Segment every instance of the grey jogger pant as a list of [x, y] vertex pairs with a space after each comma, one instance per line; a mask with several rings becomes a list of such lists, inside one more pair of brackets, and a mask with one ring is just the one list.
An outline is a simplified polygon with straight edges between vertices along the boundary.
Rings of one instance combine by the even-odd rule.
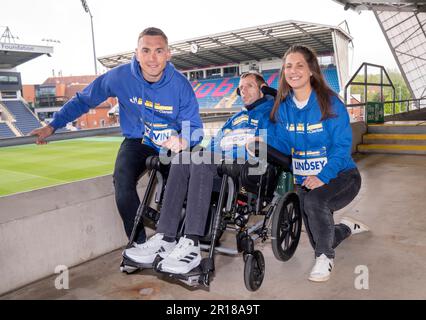
[[163, 203], [160, 213], [160, 219], [157, 228], [157, 233], [163, 233], [169, 237], [176, 237], [181, 216], [184, 200], [187, 198], [184, 235], [193, 235], [204, 236], [206, 222], [209, 210], [214, 179], [219, 179], [217, 172], [217, 165], [208, 161], [201, 163], [193, 163], [189, 152], [183, 152], [178, 157], [173, 158], [164, 194]]

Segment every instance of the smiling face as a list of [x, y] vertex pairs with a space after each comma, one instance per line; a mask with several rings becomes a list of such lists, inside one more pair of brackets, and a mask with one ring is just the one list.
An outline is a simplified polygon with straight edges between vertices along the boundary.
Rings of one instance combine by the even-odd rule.
[[294, 90], [310, 90], [311, 86], [310, 79], [311, 79], [312, 73], [307, 62], [302, 54], [298, 52], [294, 52], [287, 55], [285, 61], [284, 68], [285, 79], [289, 86]]
[[242, 78], [241, 78], [239, 83], [239, 87], [241, 98], [246, 106], [251, 104], [263, 97], [263, 94], [260, 89], [258, 82], [256, 81], [256, 77], [253, 75], [249, 75]]
[[138, 43], [138, 47], [136, 50], [136, 58], [140, 65], [142, 72], [143, 76], [147, 81], [151, 82], [155, 82], [159, 81], [161, 77], [166, 66], [167, 61], [169, 61], [171, 57], [171, 54], [166, 41], [162, 36], [155, 36], [145, 35], [141, 37]]

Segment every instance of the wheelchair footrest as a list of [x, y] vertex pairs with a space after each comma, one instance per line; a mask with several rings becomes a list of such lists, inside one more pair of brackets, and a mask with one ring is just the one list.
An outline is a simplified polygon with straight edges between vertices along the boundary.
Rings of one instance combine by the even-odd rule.
[[202, 270], [201, 266], [198, 266], [186, 274], [175, 274], [162, 271], [157, 269], [156, 271], [166, 275], [171, 278], [181, 281], [187, 285], [193, 287], [201, 285], [202, 283], [203, 278], [204, 274]]
[[153, 268], [153, 264], [152, 263], [146, 264], [148, 263], [139, 263], [134, 261], [128, 257], [124, 254], [123, 253], [123, 258], [122, 265], [140, 269], [151, 269]]

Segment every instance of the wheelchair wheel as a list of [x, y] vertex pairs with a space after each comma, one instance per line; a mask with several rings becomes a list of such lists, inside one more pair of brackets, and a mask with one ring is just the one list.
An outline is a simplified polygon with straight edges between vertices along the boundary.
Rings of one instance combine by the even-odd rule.
[[246, 288], [250, 291], [255, 291], [260, 288], [264, 278], [265, 272], [265, 261], [263, 255], [260, 251], [256, 250], [251, 254], [245, 254], [244, 280]]
[[281, 261], [287, 261], [292, 257], [298, 245], [300, 237], [302, 222], [300, 207], [298, 196], [294, 193], [288, 193], [281, 198], [273, 214], [272, 227], [272, 246], [273, 252], [276, 258]]

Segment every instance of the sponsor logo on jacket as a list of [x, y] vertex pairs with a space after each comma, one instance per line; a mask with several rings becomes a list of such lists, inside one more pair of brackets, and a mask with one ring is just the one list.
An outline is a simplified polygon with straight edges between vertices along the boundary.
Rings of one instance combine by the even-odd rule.
[[164, 106], [158, 103], [153, 104], [153, 102], [148, 100], [144, 104], [146, 108], [150, 109], [154, 108], [154, 110], [160, 113], [168, 114], [172, 114], [173, 112], [173, 106]]
[[220, 146], [222, 150], [227, 151], [233, 149], [234, 146], [245, 146], [249, 139], [254, 137], [255, 131], [253, 128], [246, 128], [244, 129], [238, 129], [227, 132], [221, 140], [220, 142]]
[[298, 184], [302, 184], [306, 177], [311, 175], [315, 176], [320, 173], [327, 163], [327, 155], [325, 147], [316, 150], [300, 151], [292, 150], [292, 165], [295, 183]]
[[151, 128], [149, 125], [145, 125], [145, 134], [144, 132], [145, 137], [152, 141], [155, 145], [160, 146], [172, 136], [177, 134], [176, 130], [170, 129], [169, 129], [167, 125], [161, 124], [153, 124]]
[[131, 98], [129, 98], [129, 101], [134, 104], [142, 105], [143, 103], [143, 102], [142, 98], [139, 98], [135, 96]]
[[[323, 126], [322, 122], [321, 122], [314, 124], [309, 124], [309, 122], [306, 126], [307, 133], [311, 134], [314, 133], [318, 133], [323, 131]], [[291, 132], [294, 132], [296, 127], [296, 133], [297, 132], [300, 133], [304, 133], [305, 129], [305, 124], [303, 123], [298, 123], [297, 126], [294, 125], [296, 124], [287, 124], [286, 129]]]

